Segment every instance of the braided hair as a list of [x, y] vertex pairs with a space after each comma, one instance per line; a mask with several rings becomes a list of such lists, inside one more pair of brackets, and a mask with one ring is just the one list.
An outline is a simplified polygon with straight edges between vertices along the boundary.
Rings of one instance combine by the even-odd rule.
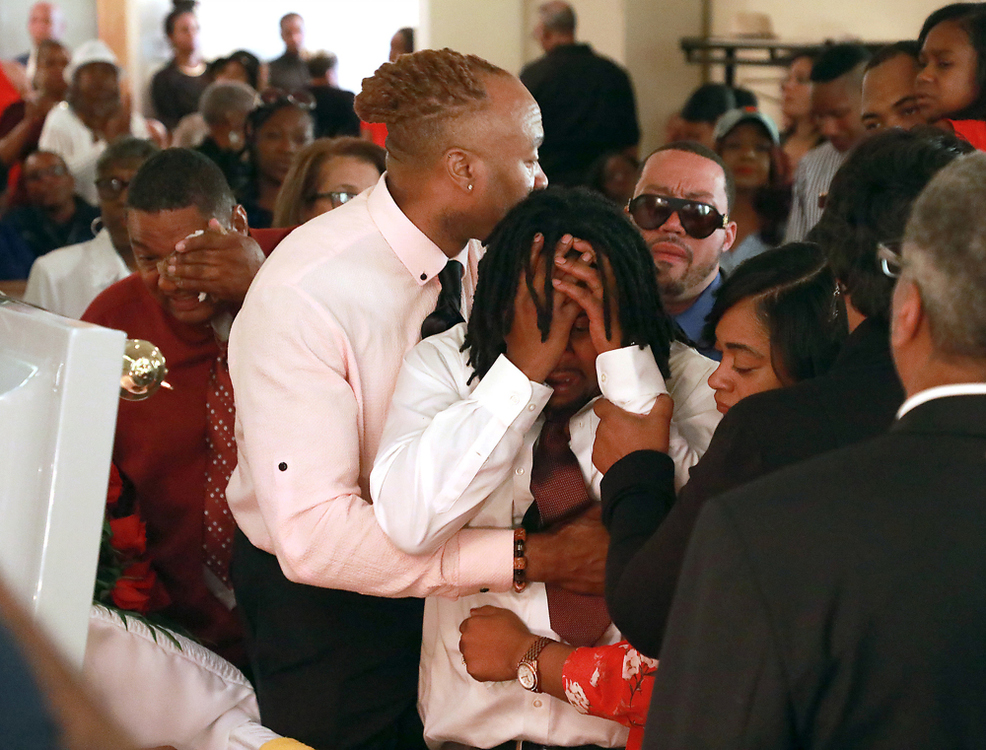
[[622, 211], [603, 197], [585, 188], [550, 188], [535, 192], [515, 207], [497, 225], [488, 239], [486, 253], [480, 262], [477, 286], [462, 351], [469, 350], [469, 363], [474, 371], [471, 377], [483, 377], [501, 354], [506, 353], [506, 337], [513, 323], [514, 301], [522, 277], [535, 303], [542, 342], [548, 339], [552, 318], [554, 290], [551, 273], [545, 275], [543, 289], [534, 289], [535, 267], [531, 257], [532, 242], [537, 232], [544, 236], [540, 257], [549, 269], [554, 268], [555, 243], [566, 233], [591, 243], [599, 262], [606, 257], [608, 265], [596, 262], [603, 284], [606, 333], [611, 334], [610, 301], [615, 292], [623, 340], [620, 345], [650, 346], [656, 362], [665, 378], [670, 377], [669, 360], [670, 342], [677, 337], [675, 326], [664, 310], [659, 296], [653, 259], [645, 242]]
[[481, 109], [488, 101], [485, 78], [494, 75], [509, 75], [506, 71], [474, 55], [464, 55], [446, 48], [439, 50], [425, 50], [400, 56], [394, 63], [385, 63], [370, 77], [363, 80], [362, 90], [355, 99], [354, 108], [360, 119], [366, 122], [387, 124], [387, 150], [399, 158], [403, 156], [413, 157], [432, 151], [440, 142], [447, 124], [459, 116]]

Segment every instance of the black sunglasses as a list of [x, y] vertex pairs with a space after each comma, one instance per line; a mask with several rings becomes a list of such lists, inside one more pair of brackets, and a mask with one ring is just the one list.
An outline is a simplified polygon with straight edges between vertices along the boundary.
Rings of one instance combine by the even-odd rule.
[[705, 239], [718, 229], [727, 227], [729, 215], [723, 215], [711, 205], [696, 201], [651, 194], [642, 194], [629, 201], [628, 211], [639, 228], [646, 230], [658, 229], [670, 218], [673, 213], [677, 213], [681, 224], [688, 236], [697, 239]]

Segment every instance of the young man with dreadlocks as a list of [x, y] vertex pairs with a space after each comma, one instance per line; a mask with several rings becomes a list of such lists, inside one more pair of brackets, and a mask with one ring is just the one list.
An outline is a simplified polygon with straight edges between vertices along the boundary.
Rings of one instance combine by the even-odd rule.
[[715, 364], [674, 339], [673, 325], [662, 309], [649, 248], [625, 216], [602, 199], [585, 191], [549, 190], [533, 194], [511, 211], [492, 233], [481, 263], [471, 319], [422, 342], [406, 356], [371, 478], [374, 511], [382, 528], [403, 551], [425, 555], [465, 527], [516, 528], [518, 568], [514, 592], [485, 591], [455, 600], [431, 597], [426, 600], [420, 683], [425, 738], [431, 746], [495, 747], [520, 740], [552, 746], [623, 746], [627, 732], [616, 723], [580, 714], [571, 704], [537, 693], [536, 654], [530, 654], [516, 682], [489, 687], [470, 678], [459, 650], [459, 626], [473, 608], [491, 604], [514, 611], [535, 634], [582, 645], [615, 642], [619, 637], [596, 590], [576, 596], [523, 578], [523, 536], [598, 504], [601, 475], [590, 462], [597, 419], [591, 405], [600, 393], [624, 409], [647, 412], [663, 392], [675, 401], [669, 451], [677, 466], [679, 486], [707, 446], [719, 418], [707, 379]]

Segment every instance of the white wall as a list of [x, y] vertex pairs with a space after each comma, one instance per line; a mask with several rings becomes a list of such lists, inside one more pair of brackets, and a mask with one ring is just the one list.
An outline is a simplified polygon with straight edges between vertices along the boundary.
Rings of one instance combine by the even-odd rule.
[[[11, 58], [28, 50], [30, 42], [26, 27], [30, 8], [32, 4], [31, 0], [1, 0], [0, 5], [0, 58]], [[59, 4], [62, 8], [66, 19], [66, 31], [64, 39], [69, 46], [75, 46], [82, 42], [95, 37], [97, 33], [96, 14], [96, 0], [59, 0]]]

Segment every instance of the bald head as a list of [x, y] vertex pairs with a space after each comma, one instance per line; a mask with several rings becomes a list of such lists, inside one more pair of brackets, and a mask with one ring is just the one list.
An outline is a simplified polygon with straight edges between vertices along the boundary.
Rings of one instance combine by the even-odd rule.
[[64, 18], [60, 8], [56, 4], [49, 2], [37, 2], [31, 8], [28, 21], [28, 32], [36, 48], [43, 40], [53, 39], [60, 39], [64, 31]]

